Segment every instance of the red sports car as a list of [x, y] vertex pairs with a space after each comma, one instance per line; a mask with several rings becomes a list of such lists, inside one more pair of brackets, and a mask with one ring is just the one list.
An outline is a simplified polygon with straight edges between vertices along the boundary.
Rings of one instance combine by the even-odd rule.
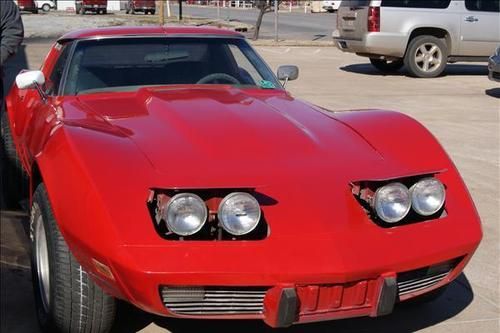
[[23, 166], [19, 176], [29, 178], [33, 279], [40, 325], [47, 331], [106, 332], [113, 322], [115, 299], [123, 299], [153, 314], [185, 318], [261, 319], [274, 328], [300, 323], [360, 316], [379, 316], [391, 313], [396, 303], [436, 294], [461, 273], [483, 237], [478, 213], [456, 168], [435, 138], [418, 122], [400, 113], [376, 110], [331, 112], [292, 97], [283, 86], [298, 76], [297, 66], [280, 66], [277, 77], [241, 35], [229, 31], [207, 28], [116, 27], [71, 32], [56, 41], [40, 70], [20, 73], [6, 100], [2, 135], [11, 162]]

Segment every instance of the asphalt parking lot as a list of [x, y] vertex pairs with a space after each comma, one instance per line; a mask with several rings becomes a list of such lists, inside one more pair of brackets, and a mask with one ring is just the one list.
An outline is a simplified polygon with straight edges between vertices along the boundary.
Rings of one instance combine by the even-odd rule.
[[[384, 76], [372, 68], [366, 59], [343, 53], [328, 47], [261, 47], [256, 48], [275, 70], [279, 64], [297, 64], [301, 71], [299, 81], [289, 82], [288, 89], [296, 96], [332, 110], [375, 108], [397, 110], [416, 118], [432, 131], [451, 156], [465, 180], [479, 211], [483, 224], [484, 238], [480, 247], [465, 271], [438, 301], [419, 307], [398, 307], [392, 315], [379, 318], [361, 318], [297, 326], [280, 331], [293, 332], [480, 332], [499, 332], [500, 317], [499, 284], [500, 165], [499, 161], [500, 143], [500, 85], [487, 80], [487, 70], [485, 64], [451, 64], [441, 78], [426, 80], [409, 78], [403, 73]], [[38, 332], [34, 310], [25, 223], [26, 217], [22, 212], [1, 211], [1, 332], [24, 333]], [[272, 331], [259, 321], [210, 321], [180, 320], [156, 317], [122, 304], [118, 314], [118, 324], [114, 332], [217, 332], [221, 331], [244, 332]], [[19, 59], [32, 69], [39, 67], [51, 43], [50, 39], [27, 42]]]

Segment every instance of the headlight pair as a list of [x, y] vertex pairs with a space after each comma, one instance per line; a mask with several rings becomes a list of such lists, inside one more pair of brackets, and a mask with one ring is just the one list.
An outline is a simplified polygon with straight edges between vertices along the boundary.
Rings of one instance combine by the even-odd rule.
[[[198, 195], [191, 193], [180, 193], [172, 197], [168, 202], [163, 212], [163, 218], [166, 222], [168, 229], [178, 235], [183, 236], [189, 236], [194, 234], [202, 229], [208, 217], [208, 210], [206, 204]], [[261, 211], [259, 203], [254, 197], [247, 193], [241, 192], [235, 192], [228, 195], [221, 201], [218, 211], [218, 217], [223, 229], [229, 233], [236, 236], [241, 236], [252, 232], [257, 226], [260, 220], [261, 215]]]
[[446, 195], [444, 186], [440, 181], [435, 178], [426, 178], [417, 182], [409, 189], [404, 185], [400, 183], [393, 183], [380, 187], [375, 193], [373, 202], [373, 206], [379, 218], [388, 223], [395, 223], [400, 221], [407, 215], [411, 208], [417, 213], [422, 216], [430, 216], [438, 212], [444, 205]]

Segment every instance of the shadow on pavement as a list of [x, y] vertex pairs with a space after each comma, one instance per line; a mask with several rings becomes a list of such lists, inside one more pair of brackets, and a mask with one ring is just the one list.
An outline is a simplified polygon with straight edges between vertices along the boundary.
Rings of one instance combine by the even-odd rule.
[[[445, 70], [441, 76], [475, 75], [479, 76], [484, 75], [487, 80], [488, 70], [487, 65], [469, 64], [448, 64]], [[369, 75], [384, 76], [398, 76], [407, 75], [407, 73], [404, 69], [402, 70], [391, 73], [383, 73], [374, 68], [370, 63], [364, 63], [362, 64], [354, 64], [341, 67], [338, 69], [348, 72], [359, 74]]]
[[492, 97], [496, 98], [500, 98], [500, 88], [493, 88], [485, 90], [485, 94]]

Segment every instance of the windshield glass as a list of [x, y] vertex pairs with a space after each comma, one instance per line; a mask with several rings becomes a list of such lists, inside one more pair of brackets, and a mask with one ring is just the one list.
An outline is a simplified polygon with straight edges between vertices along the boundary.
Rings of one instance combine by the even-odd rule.
[[184, 84], [229, 84], [244, 88], [282, 89], [275, 76], [245, 40], [240, 38], [160, 38], [156, 37], [148, 38], [115, 38], [78, 41], [68, 71], [63, 94], [68, 95], [108, 91], [132, 91], [145, 86]]

